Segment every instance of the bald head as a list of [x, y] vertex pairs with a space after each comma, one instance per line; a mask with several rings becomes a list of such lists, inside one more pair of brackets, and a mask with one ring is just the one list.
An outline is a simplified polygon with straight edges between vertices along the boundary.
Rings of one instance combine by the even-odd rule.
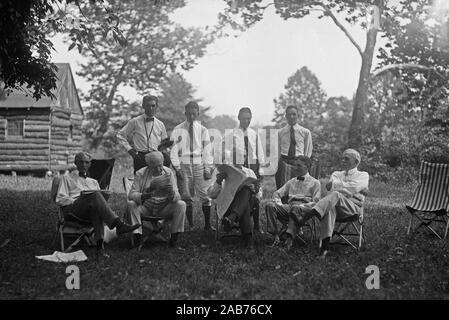
[[158, 151], [154, 151], [145, 155], [145, 159], [146, 163], [150, 168], [154, 168], [159, 167], [163, 165], [164, 158], [162, 153]]

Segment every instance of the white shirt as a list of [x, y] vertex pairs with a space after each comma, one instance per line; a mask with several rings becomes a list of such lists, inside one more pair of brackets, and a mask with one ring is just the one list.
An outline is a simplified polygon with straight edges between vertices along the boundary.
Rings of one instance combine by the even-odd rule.
[[147, 116], [144, 114], [129, 120], [127, 124], [117, 133], [117, 138], [120, 144], [128, 151], [132, 149], [143, 152], [152, 151], [156, 151], [159, 144], [160, 144], [161, 140], [167, 137], [166, 128], [162, 121], [161, 121], [156, 118], [152, 121], [145, 121]]
[[233, 146], [232, 142], [235, 137], [236, 151], [236, 159], [240, 161], [242, 165], [245, 153], [245, 149], [244, 136], [248, 137], [248, 151], [250, 152], [248, 158], [248, 164], [255, 164], [257, 159], [261, 165], [265, 165], [265, 159], [264, 152], [260, 138], [260, 137], [256, 131], [250, 128], [248, 128], [245, 130], [239, 127], [232, 130], [225, 130], [225, 136], [223, 141], [225, 150], [233, 151]]
[[[310, 130], [303, 127], [298, 124], [293, 125], [294, 132], [296, 144], [295, 149], [295, 156], [306, 156], [310, 158], [312, 154], [313, 147], [312, 142], [312, 138]], [[279, 130], [278, 135], [280, 150], [280, 154], [287, 156], [289, 151], [290, 143], [290, 125], [287, 125]]]
[[332, 181], [332, 187], [330, 191], [337, 191], [343, 189], [349, 192], [353, 196], [357, 196], [363, 203], [364, 199], [364, 196], [358, 193], [361, 191], [368, 188], [369, 184], [369, 174], [363, 171], [359, 171], [356, 167], [348, 171], [337, 171], [333, 172], [331, 176], [330, 181]]
[[286, 182], [279, 190], [275, 191], [272, 198], [276, 204], [282, 204], [281, 198], [288, 195], [288, 200], [289, 202], [294, 199], [298, 199], [305, 200], [310, 203], [315, 203], [319, 201], [321, 196], [321, 185], [319, 181], [307, 173], [304, 177], [304, 181], [299, 180], [295, 177]]
[[72, 204], [75, 200], [79, 198], [81, 191], [88, 190], [101, 190], [97, 180], [88, 177], [86, 178], [80, 177], [78, 171], [76, 170], [68, 175], [61, 176], [60, 182], [56, 197], [56, 203], [60, 206], [66, 206]]
[[171, 139], [175, 142], [171, 150], [170, 156], [173, 167], [179, 170], [181, 163], [188, 164], [192, 162], [195, 164], [204, 164], [210, 166], [213, 164], [213, 160], [209, 146], [210, 144], [210, 137], [207, 128], [205, 127], [198, 121], [193, 121], [193, 134], [194, 138], [193, 145], [193, 152], [190, 151], [190, 139], [189, 130], [190, 122], [185, 121], [175, 127], [171, 135]]
[[[218, 170], [214, 170], [212, 178], [213, 183], [207, 190], [208, 194], [212, 199], [216, 199], [217, 209], [217, 213], [220, 218], [223, 217], [232, 202], [240, 184], [243, 181], [237, 181], [234, 179], [226, 178], [223, 180], [221, 185], [216, 182], [216, 175], [218, 174]], [[243, 176], [247, 178], [252, 178], [257, 179], [256, 174], [250, 169], [245, 167], [237, 168], [236, 169], [241, 171]], [[259, 194], [260, 196], [262, 192], [262, 188], [260, 188]]]
[[[144, 167], [136, 172], [132, 186], [128, 196], [128, 199], [137, 203], [135, 204], [141, 205], [141, 196], [145, 189], [149, 188], [153, 177], [148, 167]], [[180, 200], [180, 197], [175, 176], [170, 168], [163, 166], [163, 174], [169, 173], [170, 175], [171, 184], [173, 188], [175, 195], [172, 201], [173, 202]]]

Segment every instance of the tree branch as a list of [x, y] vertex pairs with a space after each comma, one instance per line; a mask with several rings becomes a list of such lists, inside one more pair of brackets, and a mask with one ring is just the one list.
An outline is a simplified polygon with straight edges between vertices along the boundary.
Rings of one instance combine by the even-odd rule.
[[323, 8], [324, 14], [330, 17], [333, 21], [343, 32], [353, 45], [355, 46], [361, 57], [363, 57], [363, 52], [360, 46], [359, 45], [351, 35], [348, 30], [344, 27], [336, 17], [329, 7], [324, 4], [320, 2], [313, 2], [309, 4], [312, 6], [319, 6]]
[[374, 73], [373, 72], [372, 77], [376, 77], [381, 75], [385, 73], [386, 72], [396, 69], [400, 70], [407, 69], [416, 69], [424, 71], [431, 71], [433, 72], [439, 77], [443, 80], [446, 80], [446, 77], [433, 68], [418, 64], [406, 63], [402, 63], [404, 64], [394, 64], [388, 65], [380, 69]]

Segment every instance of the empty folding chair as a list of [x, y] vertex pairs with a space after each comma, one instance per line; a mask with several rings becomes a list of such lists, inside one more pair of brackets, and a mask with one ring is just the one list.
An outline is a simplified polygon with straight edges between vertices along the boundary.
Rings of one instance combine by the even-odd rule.
[[[429, 230], [440, 239], [446, 239], [449, 225], [449, 215], [448, 211], [449, 207], [449, 164], [441, 164], [422, 161], [420, 167], [418, 181], [418, 185], [415, 191], [412, 202], [405, 206], [410, 214], [410, 219], [407, 234], [424, 227]], [[414, 219], [418, 220], [419, 224], [414, 229]], [[439, 225], [441, 230], [437, 230]]]

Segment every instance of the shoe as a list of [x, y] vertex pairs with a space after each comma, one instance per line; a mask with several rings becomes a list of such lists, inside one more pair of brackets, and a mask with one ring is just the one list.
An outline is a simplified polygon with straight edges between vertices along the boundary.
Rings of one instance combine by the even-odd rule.
[[225, 217], [224, 216], [222, 224], [223, 223], [224, 230], [225, 232], [229, 232], [231, 231], [233, 227], [233, 223], [232, 222], [228, 217]]
[[142, 243], [142, 234], [134, 234], [132, 235], [133, 239], [133, 247], [135, 248], [139, 247]]
[[155, 233], [157, 234], [153, 234], [151, 240], [155, 241], [156, 242], [166, 243], [169, 241], [160, 233]]
[[122, 222], [116, 226], [116, 231], [117, 235], [120, 235], [131, 232], [137, 229], [142, 225], [140, 224], [130, 225]]
[[216, 231], [216, 229], [212, 226], [210, 225], [206, 225], [204, 228], [205, 231]]

